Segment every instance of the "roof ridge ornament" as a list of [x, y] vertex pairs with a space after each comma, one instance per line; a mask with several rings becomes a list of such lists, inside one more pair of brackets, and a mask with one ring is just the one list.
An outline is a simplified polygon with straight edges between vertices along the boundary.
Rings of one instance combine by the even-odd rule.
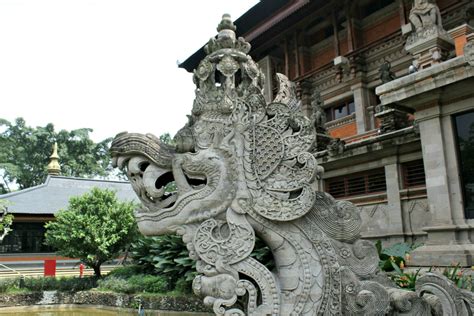
[[61, 169], [59, 162], [58, 147], [57, 142], [55, 142], [52, 148], [52, 153], [50, 157], [50, 161], [48, 165], [47, 166], [48, 174], [57, 176], [60, 175]]

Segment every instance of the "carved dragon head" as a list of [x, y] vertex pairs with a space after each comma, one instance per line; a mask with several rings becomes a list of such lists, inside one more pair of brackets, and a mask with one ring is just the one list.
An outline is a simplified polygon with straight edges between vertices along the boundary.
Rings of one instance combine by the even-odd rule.
[[232, 190], [224, 190], [232, 180], [225, 171], [231, 162], [224, 150], [209, 149], [195, 153], [176, 153], [173, 147], [163, 143], [154, 136], [128, 133], [123, 133], [116, 136], [112, 144], [111, 151], [113, 158], [113, 165], [125, 170], [134, 190], [142, 203], [141, 208], [137, 210], [136, 217], [140, 231], [146, 235], [160, 235], [175, 232], [178, 227], [216, 216], [226, 210], [232, 198]]

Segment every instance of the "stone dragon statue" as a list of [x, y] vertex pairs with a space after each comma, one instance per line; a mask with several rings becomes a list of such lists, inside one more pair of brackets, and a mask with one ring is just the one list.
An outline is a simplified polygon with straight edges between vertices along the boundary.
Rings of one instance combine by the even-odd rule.
[[[264, 77], [258, 66], [249, 55], [250, 44], [235, 36], [235, 26], [228, 15], [224, 15], [217, 29], [219, 33], [204, 47], [207, 54], [194, 72], [196, 95], [189, 121], [175, 136], [175, 147], [165, 144], [151, 134], [120, 133], [114, 140], [111, 149], [114, 165], [125, 170], [142, 204], [136, 215], [140, 231], [146, 235], [180, 234], [187, 245], [189, 256], [197, 262], [198, 275], [193, 282], [194, 293], [204, 296], [204, 303], [211, 305], [217, 315], [431, 315], [433, 309], [424, 292], [440, 296], [436, 301], [455, 315], [471, 315], [472, 294], [457, 289], [441, 276], [428, 274], [420, 280], [417, 293], [397, 289], [378, 271], [378, 254], [372, 242], [360, 239], [361, 219], [357, 208], [349, 202], [336, 200], [326, 193], [314, 190], [314, 181], [323, 172], [312, 153], [315, 148], [315, 122], [304, 115], [299, 106], [290, 82], [282, 74], [278, 75], [280, 90], [274, 102], [267, 104], [262, 93]], [[250, 256], [257, 236], [262, 239], [271, 250], [276, 266], [273, 272]], [[175, 181], [176, 192], [167, 193], [166, 185]]]

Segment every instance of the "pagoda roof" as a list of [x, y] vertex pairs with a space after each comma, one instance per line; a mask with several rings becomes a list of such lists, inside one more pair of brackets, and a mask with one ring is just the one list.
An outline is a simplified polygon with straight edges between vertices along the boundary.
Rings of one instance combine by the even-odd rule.
[[115, 191], [118, 198], [121, 202], [134, 201], [138, 201], [136, 196], [129, 182], [123, 181], [100, 180], [49, 175], [43, 184], [22, 190], [1, 195], [0, 198], [9, 202], [8, 207], [8, 212], [14, 214], [49, 214], [53, 215], [59, 211], [67, 208], [70, 197], [82, 195], [95, 187], [102, 189], [109, 189]]

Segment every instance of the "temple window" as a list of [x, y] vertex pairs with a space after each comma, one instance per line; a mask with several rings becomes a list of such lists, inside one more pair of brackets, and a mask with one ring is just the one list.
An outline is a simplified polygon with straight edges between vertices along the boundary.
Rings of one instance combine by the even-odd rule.
[[459, 165], [459, 173], [461, 180], [461, 184], [463, 192], [463, 198], [466, 219], [474, 218], [474, 110], [453, 116], [457, 141]]
[[52, 248], [44, 244], [45, 232], [44, 223], [40, 222], [17, 222], [12, 224], [12, 231], [8, 234], [0, 245], [0, 253], [36, 253], [53, 252]]
[[403, 179], [403, 187], [408, 188], [420, 186], [426, 186], [426, 181], [424, 167], [423, 160], [419, 160], [412, 161], [405, 163], [401, 164]]
[[353, 100], [348, 100], [326, 109], [326, 116], [328, 121], [336, 120], [347, 116], [355, 112], [355, 105]]
[[386, 181], [384, 168], [378, 168], [378, 169], [332, 178], [326, 180], [326, 191], [336, 198], [342, 198], [375, 193], [384, 192], [386, 191]]

